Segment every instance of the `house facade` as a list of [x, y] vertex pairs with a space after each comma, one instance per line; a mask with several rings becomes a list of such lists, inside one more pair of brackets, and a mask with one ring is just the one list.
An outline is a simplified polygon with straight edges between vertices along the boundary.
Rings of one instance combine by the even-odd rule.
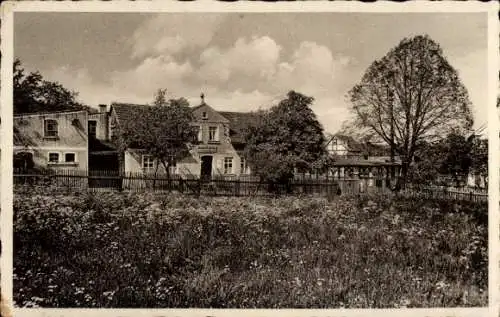
[[351, 156], [359, 154], [357, 149], [353, 148], [353, 142], [352, 138], [339, 134], [337, 134], [330, 137], [327, 141], [327, 150], [330, 155], [340, 157], [344, 157]]
[[79, 111], [18, 115], [14, 116], [14, 168], [21, 169], [44, 168], [72, 170], [86, 170], [88, 167], [88, 133], [87, 129], [88, 115], [86, 110]]
[[[203, 101], [200, 105], [192, 108], [194, 120], [192, 124], [198, 131], [198, 142], [190, 147], [188, 155], [173, 162], [169, 168], [170, 175], [179, 175], [186, 178], [211, 178], [219, 176], [226, 178], [237, 177], [250, 174], [250, 170], [243, 156], [244, 141], [242, 133], [241, 125], [247, 123], [252, 114], [235, 112], [218, 112]], [[111, 166], [120, 172], [149, 174], [166, 172], [163, 165], [142, 149], [129, 147], [123, 151], [118, 150], [117, 139], [121, 127], [126, 125], [132, 120], [140, 120], [142, 111], [148, 106], [142, 105], [119, 103], [113, 103], [107, 112], [105, 106], [101, 106], [99, 113], [89, 115], [89, 158], [90, 170], [109, 170]]]

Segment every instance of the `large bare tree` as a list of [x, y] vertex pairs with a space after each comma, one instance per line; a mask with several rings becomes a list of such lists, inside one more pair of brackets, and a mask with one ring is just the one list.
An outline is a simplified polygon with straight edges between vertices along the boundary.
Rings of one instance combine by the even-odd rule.
[[409, 166], [420, 144], [425, 141], [432, 142], [443, 138], [451, 132], [468, 131], [472, 126], [473, 122], [467, 90], [460, 80], [457, 72], [446, 59], [440, 46], [426, 35], [404, 39], [381, 59], [373, 62], [366, 71], [360, 82], [350, 90], [349, 97], [352, 104], [353, 119], [350, 125], [362, 134], [386, 142], [402, 159], [402, 167], [403, 181], [405, 181]]

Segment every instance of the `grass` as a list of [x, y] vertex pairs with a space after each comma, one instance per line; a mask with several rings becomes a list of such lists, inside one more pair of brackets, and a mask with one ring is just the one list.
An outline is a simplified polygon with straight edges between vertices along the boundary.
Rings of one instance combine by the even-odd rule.
[[457, 203], [438, 201], [416, 201], [393, 197], [340, 198], [330, 202], [320, 198], [195, 198], [177, 195], [111, 193], [62, 195], [32, 192], [16, 192], [14, 203], [14, 298], [17, 305], [25, 307], [117, 307], [280, 308], [365, 308], [487, 306], [487, 204]]

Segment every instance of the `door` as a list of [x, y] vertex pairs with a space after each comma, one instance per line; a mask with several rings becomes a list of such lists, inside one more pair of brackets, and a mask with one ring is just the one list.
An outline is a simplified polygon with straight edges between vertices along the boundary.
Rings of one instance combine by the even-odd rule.
[[13, 164], [13, 165], [15, 172], [24, 173], [22, 172], [27, 172], [33, 169], [35, 164], [34, 163], [33, 154], [29, 152], [19, 152], [14, 155]]
[[201, 159], [201, 176], [200, 174], [201, 179], [207, 181], [211, 179], [212, 171], [212, 165], [213, 157], [211, 156], [202, 156]]

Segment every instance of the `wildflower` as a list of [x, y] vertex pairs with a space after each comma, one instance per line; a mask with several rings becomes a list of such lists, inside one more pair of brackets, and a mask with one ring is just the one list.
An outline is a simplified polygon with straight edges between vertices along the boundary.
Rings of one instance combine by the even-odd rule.
[[297, 277], [295, 277], [295, 283], [298, 284], [296, 285], [300, 287], [301, 286], [301, 282], [299, 278]]
[[436, 287], [438, 290], [446, 288], [449, 285], [443, 281], [440, 281], [436, 283]]
[[75, 291], [75, 295], [82, 294], [84, 293], [85, 288], [83, 287], [77, 287]]

